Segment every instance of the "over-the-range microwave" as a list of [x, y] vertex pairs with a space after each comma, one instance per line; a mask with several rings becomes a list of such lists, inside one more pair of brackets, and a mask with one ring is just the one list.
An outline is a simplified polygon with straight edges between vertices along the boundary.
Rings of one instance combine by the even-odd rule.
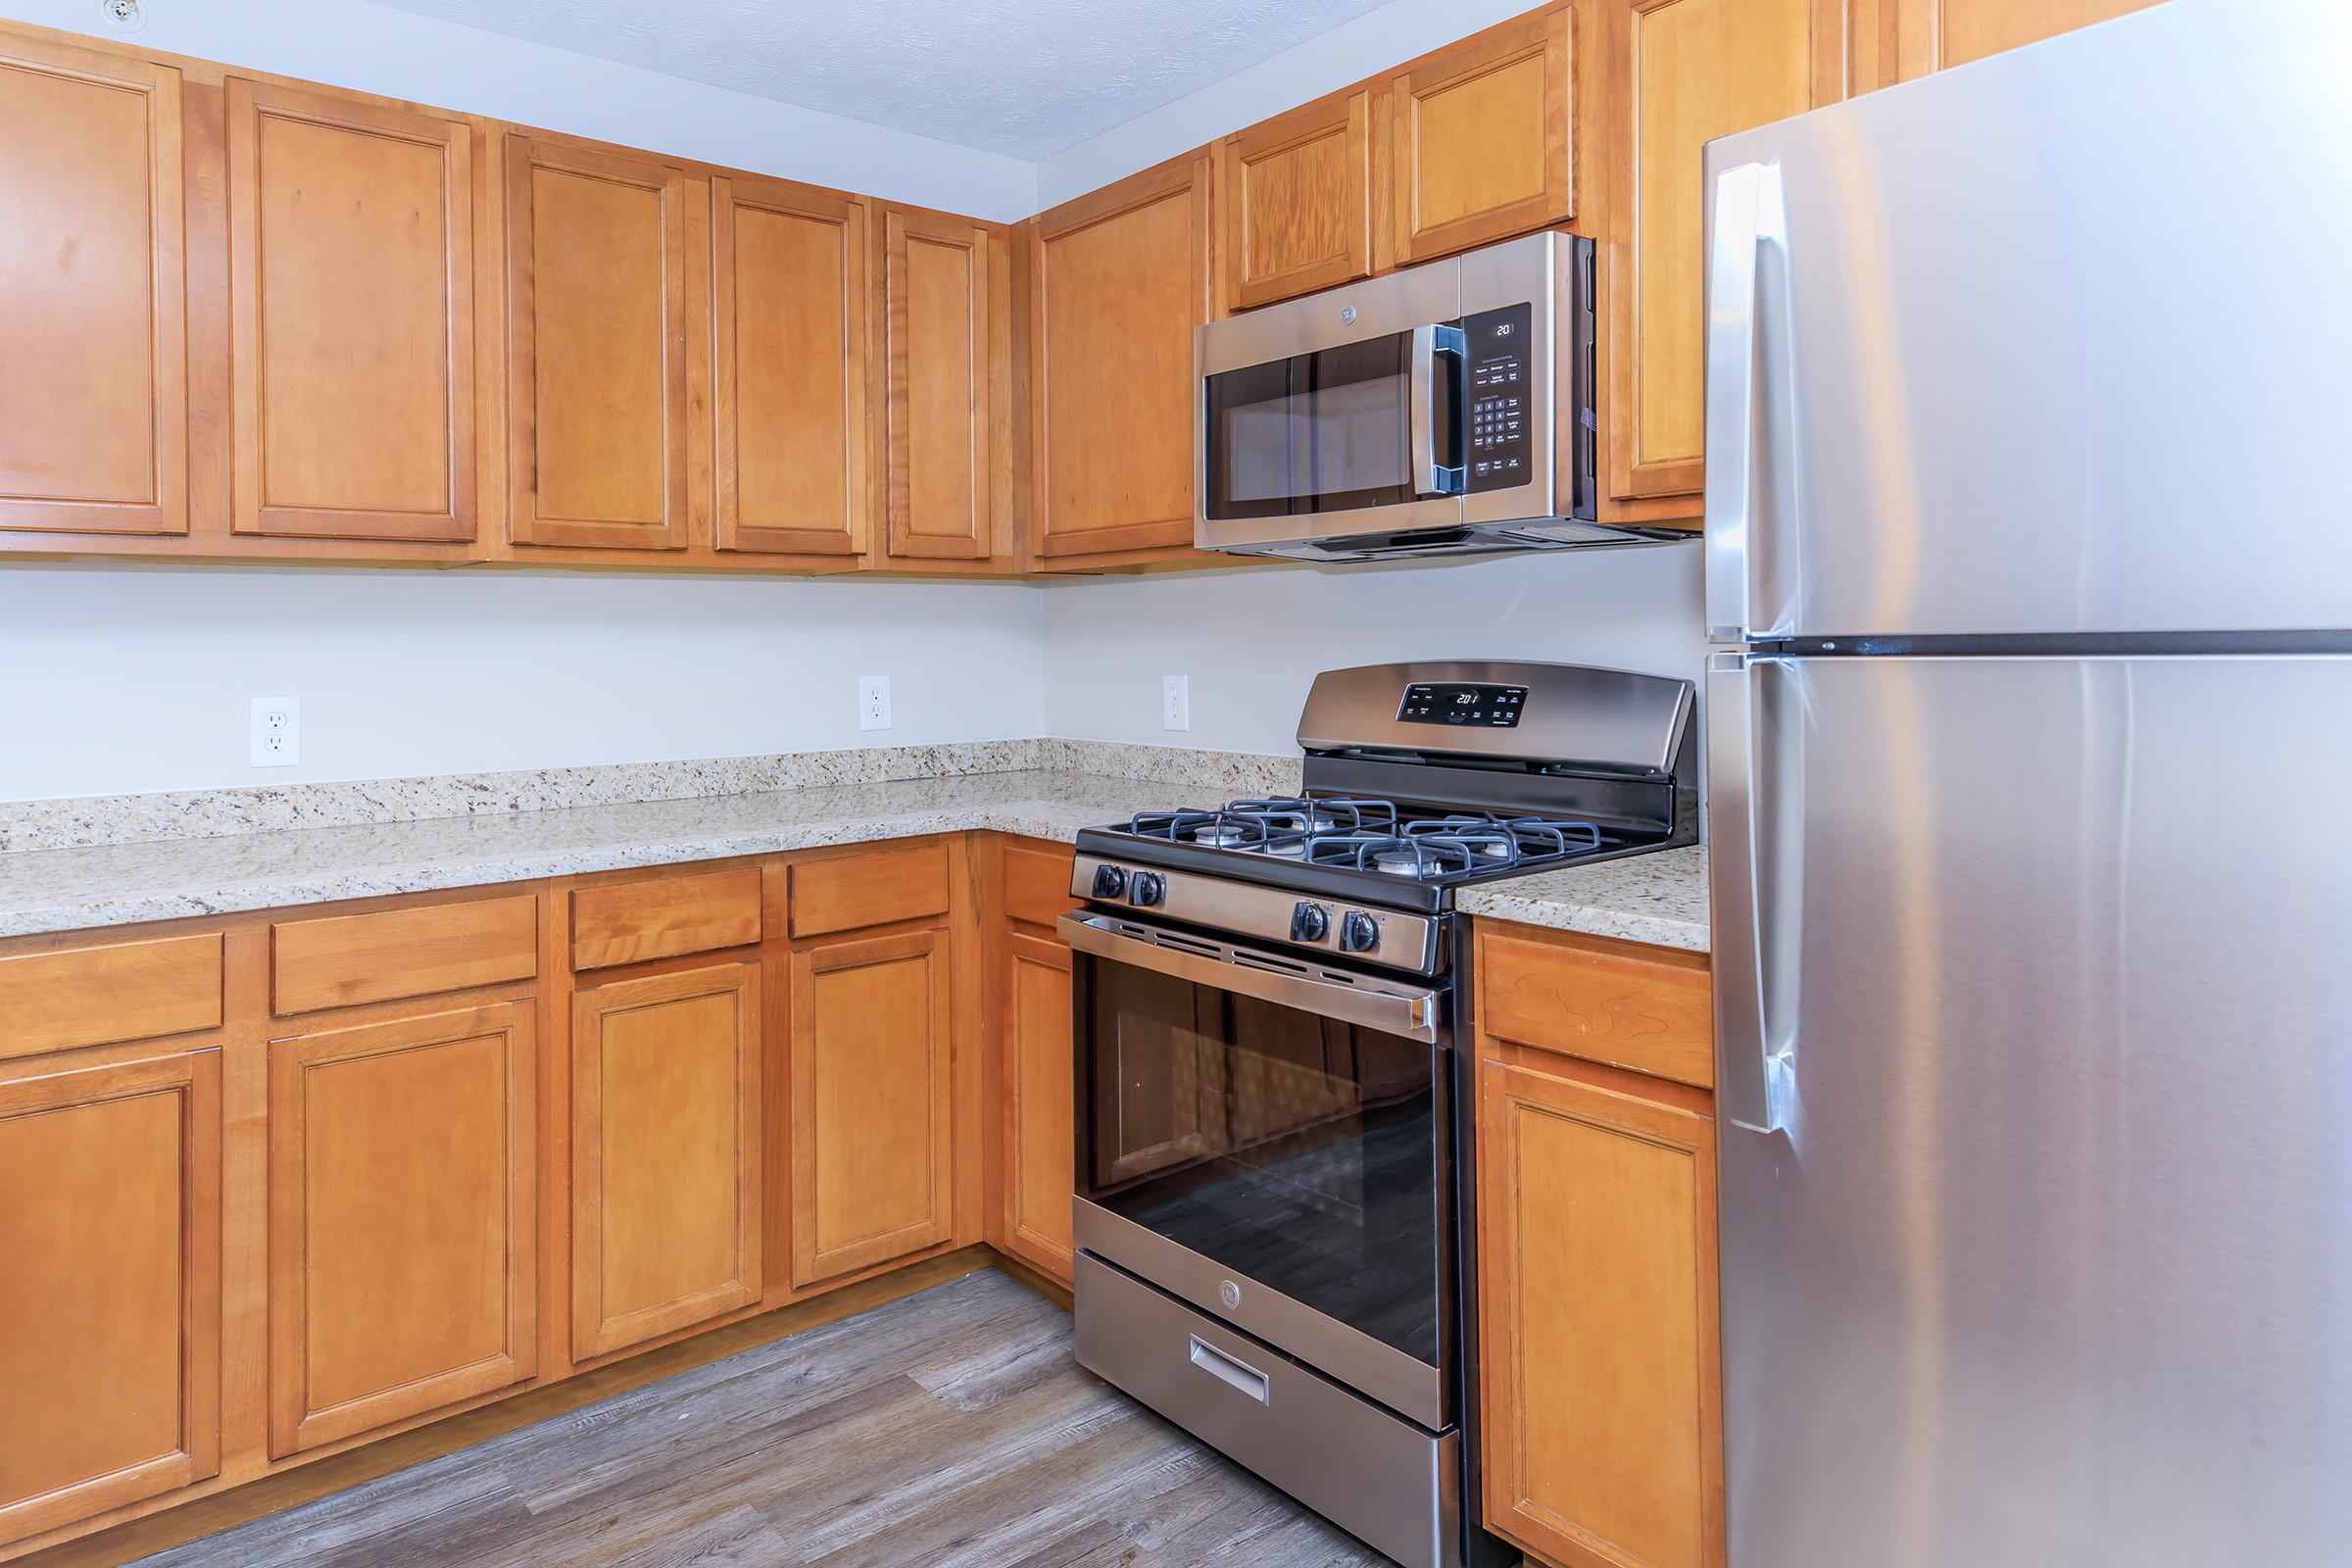
[[1204, 550], [1332, 561], [1646, 542], [1688, 536], [1595, 521], [1593, 243], [1574, 234], [1544, 232], [1206, 324], [1196, 329], [1197, 544]]

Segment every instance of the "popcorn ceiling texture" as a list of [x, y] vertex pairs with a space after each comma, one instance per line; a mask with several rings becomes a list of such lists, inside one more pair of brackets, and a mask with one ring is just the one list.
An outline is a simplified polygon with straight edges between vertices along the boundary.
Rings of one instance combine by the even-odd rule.
[[690, 6], [641, 0], [379, 0], [398, 9], [967, 146], [1035, 161], [1212, 82], [1377, 8], [1384, 0], [925, 0], [877, 5], [866, 0], [708, 0]]

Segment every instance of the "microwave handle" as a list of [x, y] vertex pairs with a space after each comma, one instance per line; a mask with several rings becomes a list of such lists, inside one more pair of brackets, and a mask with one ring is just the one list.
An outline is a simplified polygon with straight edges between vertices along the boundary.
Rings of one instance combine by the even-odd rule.
[[1415, 493], [1421, 496], [1459, 495], [1465, 490], [1465, 468], [1440, 463], [1437, 448], [1438, 359], [1442, 356], [1449, 357], [1454, 367], [1448, 389], [1448, 406], [1458, 407], [1461, 391], [1460, 368], [1465, 358], [1466, 340], [1461, 327], [1446, 323], [1429, 323], [1415, 327], [1412, 334], [1410, 381], [1410, 457]]

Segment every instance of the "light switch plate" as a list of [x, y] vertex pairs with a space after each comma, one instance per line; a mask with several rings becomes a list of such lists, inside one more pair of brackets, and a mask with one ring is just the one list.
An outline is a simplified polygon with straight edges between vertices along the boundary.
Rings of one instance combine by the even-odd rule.
[[298, 697], [255, 698], [251, 700], [249, 750], [250, 766], [272, 767], [297, 765], [300, 760], [300, 706]]

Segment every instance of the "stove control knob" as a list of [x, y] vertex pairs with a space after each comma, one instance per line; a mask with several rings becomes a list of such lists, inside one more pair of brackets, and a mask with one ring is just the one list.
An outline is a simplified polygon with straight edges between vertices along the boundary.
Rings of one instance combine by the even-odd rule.
[[1295, 907], [1290, 930], [1291, 940], [1303, 943], [1319, 943], [1328, 936], [1330, 929], [1330, 916], [1326, 906], [1310, 902], [1298, 902]]
[[1129, 898], [1132, 905], [1141, 908], [1162, 905], [1165, 897], [1165, 881], [1160, 874], [1149, 871], [1137, 871], [1130, 880]]
[[1125, 895], [1128, 882], [1128, 874], [1125, 868], [1112, 864], [1100, 864], [1095, 869], [1092, 887], [1092, 898], [1104, 901], [1117, 900]]
[[1352, 954], [1369, 953], [1378, 947], [1381, 935], [1379, 922], [1375, 916], [1362, 910], [1349, 910], [1344, 916], [1341, 927], [1340, 944], [1342, 951]]

